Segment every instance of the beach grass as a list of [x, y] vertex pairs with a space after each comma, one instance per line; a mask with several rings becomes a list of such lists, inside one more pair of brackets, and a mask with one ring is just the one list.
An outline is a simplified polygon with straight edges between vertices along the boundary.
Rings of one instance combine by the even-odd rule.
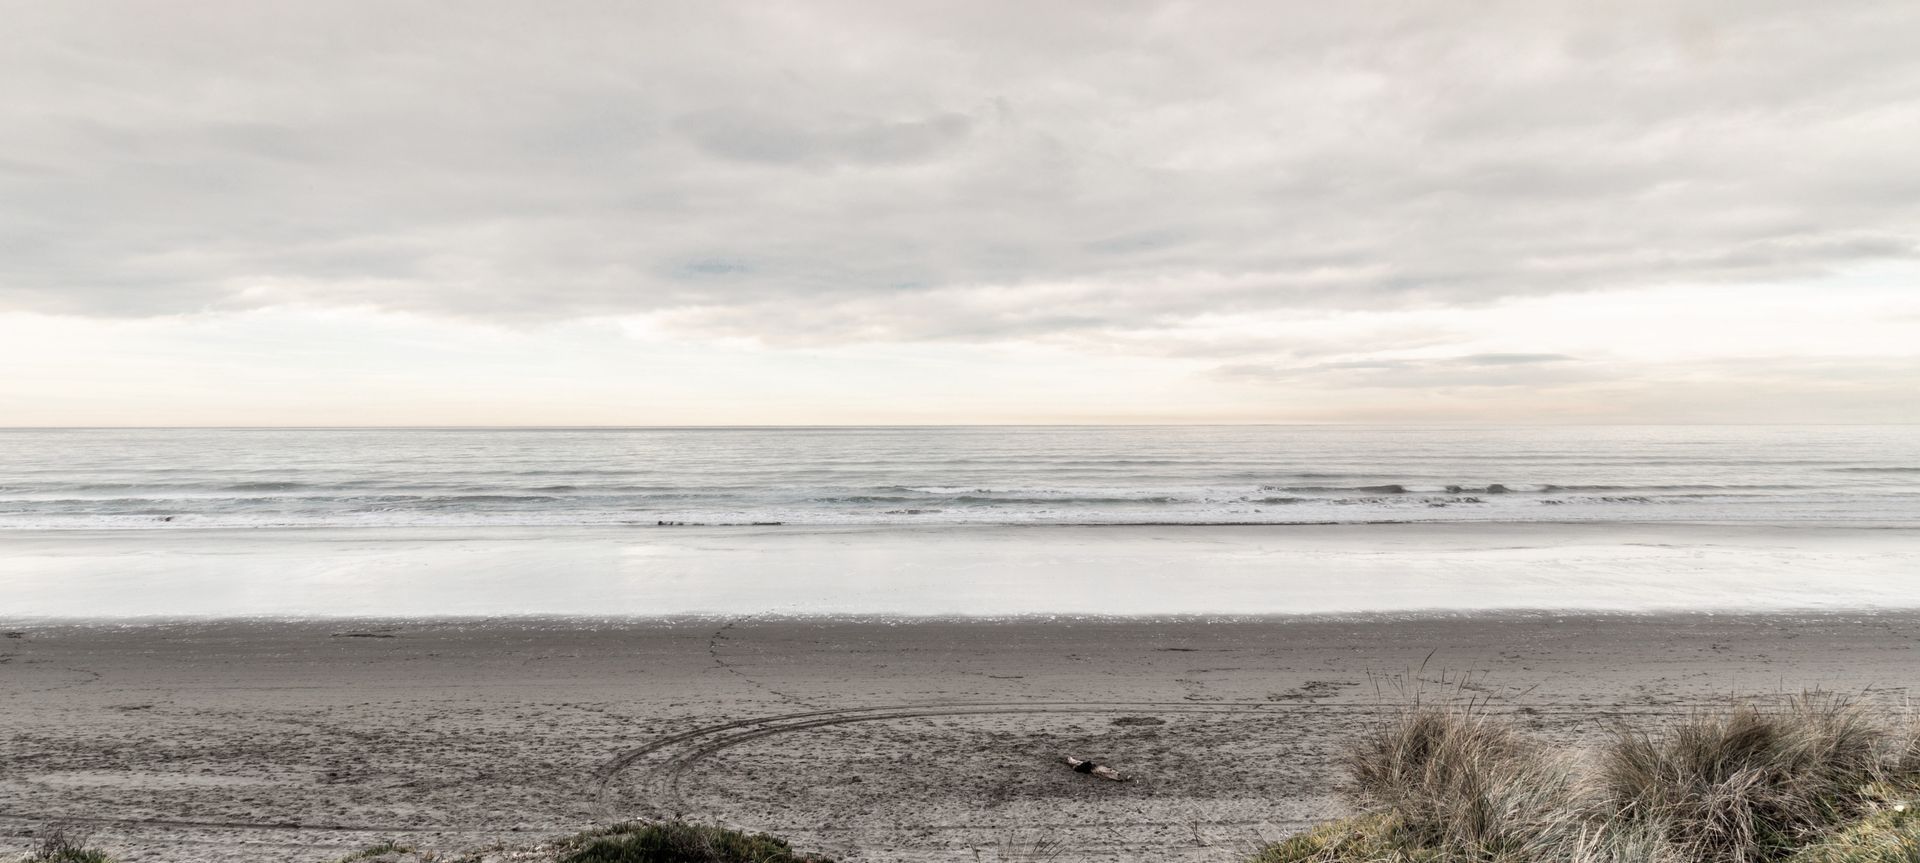
[[339, 858], [338, 863], [497, 863], [504, 860], [519, 863], [832, 863], [824, 858], [795, 853], [788, 843], [776, 837], [712, 826], [675, 821], [620, 823], [526, 846], [498, 845], [479, 850], [451, 851], [417, 849], [389, 840]]
[[562, 863], [832, 863], [824, 858], [796, 854], [786, 841], [764, 834], [747, 833], [720, 827], [675, 822], [623, 824], [583, 834], [566, 843], [571, 847], [559, 858]]
[[1915, 863], [1920, 860], [1920, 808], [1908, 803], [1894, 803], [1878, 810], [1823, 839], [1796, 852], [1790, 863]]
[[1362, 816], [1324, 824], [1259, 850], [1253, 863], [1354, 863], [1378, 861], [1438, 863], [1920, 863], [1920, 821], [1912, 812], [1920, 792], [1920, 737], [1911, 723], [1892, 723], [1843, 698], [1811, 693], [1772, 709], [1745, 702], [1725, 711], [1698, 713], [1656, 728], [1619, 728], [1600, 745], [1559, 750], [1526, 734], [1509, 721], [1466, 706], [1414, 705], [1396, 712], [1358, 735], [1346, 750], [1347, 793]]
[[36, 853], [26, 858], [27, 863], [114, 863], [113, 859], [105, 852], [97, 849], [77, 847], [64, 849], [50, 854]]
[[112, 858], [105, 852], [88, 846], [89, 837], [84, 833], [64, 825], [57, 825], [40, 837], [33, 851], [24, 859], [25, 863], [113, 863]]
[[339, 863], [356, 863], [356, 861], [372, 861], [380, 858], [411, 853], [413, 849], [395, 840], [387, 840], [377, 844], [361, 849], [339, 859]]

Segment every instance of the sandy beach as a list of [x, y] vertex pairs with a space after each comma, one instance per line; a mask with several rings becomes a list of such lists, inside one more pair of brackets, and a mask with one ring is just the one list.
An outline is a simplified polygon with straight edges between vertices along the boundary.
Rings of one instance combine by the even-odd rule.
[[[1331, 749], [1393, 695], [1393, 677], [1423, 666], [1422, 689], [1483, 699], [1554, 737], [1602, 734], [1620, 717], [1665, 717], [1719, 704], [1737, 693], [1774, 697], [1820, 686], [1895, 706], [1920, 684], [1920, 613], [1777, 615], [1482, 615], [1228, 618], [942, 620], [691, 618], [675, 620], [229, 621], [93, 625], [9, 622], [0, 647], [0, 851], [23, 851], [30, 831], [62, 820], [84, 825], [123, 859], [153, 861], [325, 860], [391, 835], [427, 847], [460, 848], [571, 831], [618, 819], [671, 815], [776, 832], [803, 846], [860, 861], [1005, 859], [1052, 841], [1064, 860], [1233, 860], [1255, 844], [1339, 811]], [[1098, 758], [1134, 777], [1128, 784], [1089, 780], [1056, 763], [1062, 753]]]

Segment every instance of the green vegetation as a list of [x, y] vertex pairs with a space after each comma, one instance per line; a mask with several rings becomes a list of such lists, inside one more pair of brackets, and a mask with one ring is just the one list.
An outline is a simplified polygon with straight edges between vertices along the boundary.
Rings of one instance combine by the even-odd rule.
[[1399, 838], [1398, 826], [1390, 815], [1370, 815], [1322, 824], [1262, 849], [1249, 863], [1337, 863], [1341, 861], [1423, 861], [1437, 859], [1437, 853], [1410, 847]]
[[48, 854], [37, 852], [25, 859], [31, 863], [115, 863], [105, 852], [97, 849], [76, 847], [67, 848]]
[[560, 858], [561, 863], [831, 863], [823, 858], [796, 855], [785, 841], [763, 834], [749, 834], [723, 828], [674, 822], [659, 824], [629, 824], [583, 834], [568, 843], [571, 847]]
[[1910, 804], [1895, 803], [1884, 807], [1838, 832], [1797, 852], [1790, 863], [1913, 863], [1920, 860], [1920, 808]]
[[1835, 699], [1799, 699], [1785, 712], [1765, 713], [1747, 704], [1724, 716], [1694, 718], [1660, 735], [1624, 732], [1603, 751], [1597, 777], [1599, 802], [1606, 813], [1660, 827], [1670, 841], [1696, 859], [1748, 863], [1778, 859], [1868, 811], [1871, 791], [1886, 767], [1885, 734], [1862, 711]]
[[88, 836], [65, 826], [55, 826], [42, 836], [34, 850], [24, 859], [24, 863], [114, 863], [105, 852], [87, 847]]
[[1344, 760], [1357, 797], [1369, 803], [1368, 810], [1387, 816], [1379, 825], [1395, 846], [1419, 849], [1454, 849], [1460, 856], [1474, 859], [1529, 858], [1546, 850], [1540, 843], [1560, 840], [1558, 823], [1573, 797], [1573, 769], [1542, 746], [1506, 724], [1474, 712], [1424, 708], [1410, 711], [1360, 737], [1349, 749]]
[[1253, 863], [1814, 863], [1920, 863], [1920, 819], [1912, 810], [1920, 779], [1920, 735], [1895, 731], [1844, 699], [1808, 695], [1774, 711], [1745, 704], [1725, 713], [1697, 715], [1655, 731], [1622, 730], [1589, 753], [1563, 753], [1473, 708], [1413, 707], [1369, 730], [1349, 747], [1345, 760], [1351, 797], [1365, 816], [1323, 825], [1261, 850]]
[[365, 848], [341, 858], [339, 863], [352, 863], [356, 861], [371, 860], [390, 855], [402, 855], [412, 853], [414, 849], [408, 846], [403, 845], [394, 840], [388, 840], [376, 845]]

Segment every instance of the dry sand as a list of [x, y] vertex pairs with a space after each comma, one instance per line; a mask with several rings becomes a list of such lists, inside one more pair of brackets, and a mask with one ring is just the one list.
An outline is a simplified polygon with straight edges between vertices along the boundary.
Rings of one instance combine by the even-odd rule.
[[[1422, 666], [1426, 691], [1478, 696], [1554, 737], [1595, 735], [1622, 718], [1656, 719], [1720, 704], [1733, 693], [1781, 694], [1819, 686], [1899, 705], [1920, 682], [1920, 612], [1758, 616], [1485, 616], [1341, 619], [916, 621], [778, 620], [395, 622], [230, 622], [92, 626], [15, 623], [0, 645], [0, 852], [24, 851], [33, 831], [64, 819], [95, 830], [96, 842], [133, 861], [324, 861], [388, 836], [448, 849], [571, 831], [612, 820], [672, 814], [774, 832], [850, 860], [1006, 860], [1053, 841], [1063, 860], [1234, 860], [1257, 843], [1340, 811], [1329, 752], [1381, 703], [1375, 680]], [[1057, 759], [1069, 753], [1108, 762], [1136, 779], [1116, 784], [1071, 773]]]

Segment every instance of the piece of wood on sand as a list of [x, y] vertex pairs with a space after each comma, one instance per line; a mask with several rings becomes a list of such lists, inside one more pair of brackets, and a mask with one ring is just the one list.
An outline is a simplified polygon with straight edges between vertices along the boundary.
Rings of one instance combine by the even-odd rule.
[[1109, 767], [1095, 763], [1091, 760], [1082, 760], [1069, 755], [1064, 757], [1065, 763], [1077, 773], [1088, 774], [1112, 781], [1121, 782], [1127, 781], [1126, 777]]

